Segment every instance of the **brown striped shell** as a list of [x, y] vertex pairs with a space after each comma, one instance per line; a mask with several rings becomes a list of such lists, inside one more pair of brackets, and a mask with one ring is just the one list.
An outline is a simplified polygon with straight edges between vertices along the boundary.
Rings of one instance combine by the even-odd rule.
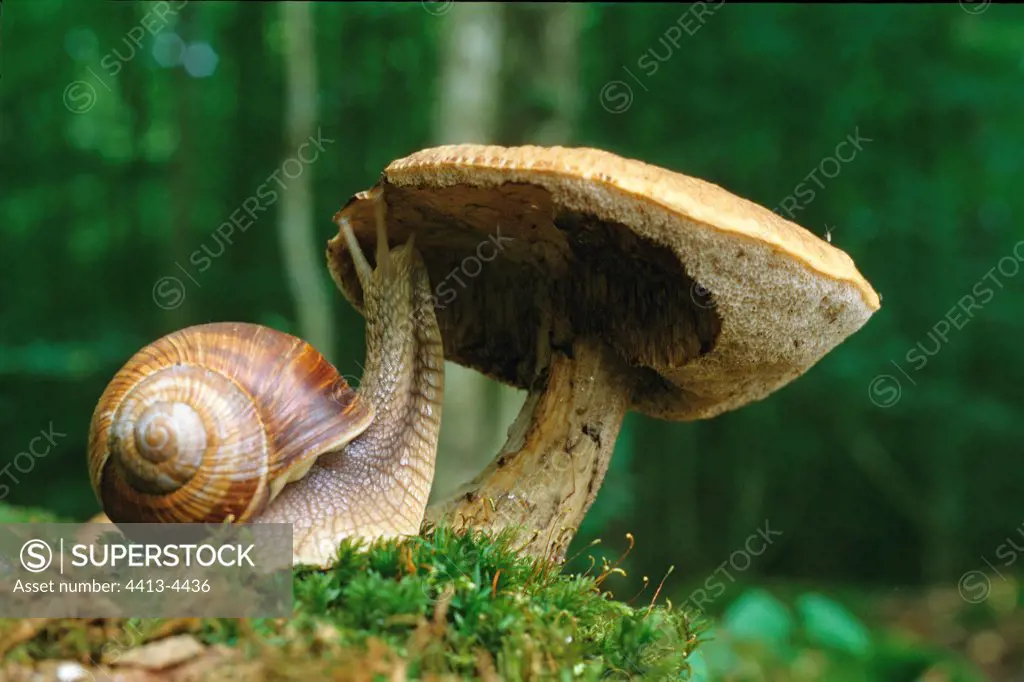
[[261, 326], [242, 323], [217, 323], [190, 327], [165, 336], [136, 353], [115, 376], [100, 399], [91, 421], [89, 439], [89, 470], [91, 483], [107, 515], [116, 523], [147, 522], [245, 522], [260, 513], [288, 482], [301, 478], [319, 455], [339, 450], [368, 427], [374, 410], [347, 385], [330, 363], [309, 344], [293, 336]]

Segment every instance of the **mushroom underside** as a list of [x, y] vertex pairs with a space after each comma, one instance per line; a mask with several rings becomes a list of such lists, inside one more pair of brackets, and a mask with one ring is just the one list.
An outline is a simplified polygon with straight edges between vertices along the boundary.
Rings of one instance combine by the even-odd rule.
[[[516, 387], [531, 388], [539, 368], [546, 366], [545, 346], [571, 354], [575, 338], [594, 338], [608, 344], [631, 369], [647, 404], [655, 401], [649, 394], [663, 391], [676, 395], [681, 390], [663, 379], [662, 372], [683, 366], [714, 349], [722, 324], [711, 293], [693, 280], [672, 250], [639, 237], [627, 226], [553, 205], [549, 192], [538, 186], [508, 182], [500, 187], [481, 188], [463, 185], [423, 190], [384, 185], [388, 206], [388, 229], [392, 244], [403, 243], [415, 232], [416, 247], [422, 254], [428, 270], [446, 358]], [[343, 239], [330, 243], [332, 272], [347, 297], [362, 311], [362, 293]], [[345, 208], [365, 249], [372, 252], [370, 201], [357, 201]], [[547, 344], [538, 344], [538, 335], [547, 332]]]
[[[388, 230], [393, 244], [405, 242], [412, 232], [429, 272], [446, 357], [500, 380], [530, 392], [501, 452], [483, 472], [451, 497], [428, 508], [427, 521], [493, 529], [518, 526], [529, 530], [525, 551], [561, 559], [575, 531], [596, 496], [605, 475], [623, 417], [642, 394], [644, 405], [685, 400], [684, 390], [663, 378], [662, 370], [680, 367], [713, 350], [722, 326], [710, 294], [688, 276], [684, 265], [672, 251], [638, 236], [626, 226], [555, 206], [547, 190], [528, 184], [507, 183], [495, 189], [460, 186], [422, 190], [384, 185], [388, 206]], [[349, 299], [361, 310], [362, 294], [343, 240], [334, 240], [330, 246], [332, 272]], [[372, 224], [369, 203], [357, 201], [345, 208], [367, 253], [372, 253], [372, 233], [358, 226]]]

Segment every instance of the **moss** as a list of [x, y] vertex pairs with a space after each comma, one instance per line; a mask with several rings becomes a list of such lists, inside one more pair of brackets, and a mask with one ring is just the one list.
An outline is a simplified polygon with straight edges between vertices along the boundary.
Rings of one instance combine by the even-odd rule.
[[350, 541], [340, 546], [338, 564], [326, 571], [298, 567], [294, 574], [295, 612], [293, 619], [112, 619], [0, 620], [0, 653], [8, 663], [70, 658], [88, 665], [110, 659], [112, 654], [176, 633], [189, 632], [206, 644], [224, 644], [261, 663], [268, 679], [304, 680], [352, 669], [372, 680], [374, 670], [384, 677], [401, 667], [409, 679], [467, 678], [540, 679], [683, 679], [687, 670], [687, 660], [699, 640], [694, 625], [685, 613], [669, 606], [634, 608], [614, 600], [600, 588], [610, 569], [584, 575], [563, 575], [558, 567], [518, 555], [513, 535], [457, 534], [443, 527], [413, 539], [375, 543], [366, 549]]

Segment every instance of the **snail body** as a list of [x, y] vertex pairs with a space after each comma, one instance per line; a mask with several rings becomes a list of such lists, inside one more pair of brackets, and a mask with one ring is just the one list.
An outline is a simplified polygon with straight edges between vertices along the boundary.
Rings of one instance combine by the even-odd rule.
[[344, 537], [380, 538], [418, 533], [433, 478], [443, 390], [443, 352], [425, 265], [411, 242], [394, 249], [388, 247], [381, 206], [378, 216], [376, 268], [371, 268], [348, 224], [341, 222], [363, 288], [366, 325], [366, 367], [358, 390], [353, 390], [323, 356], [302, 339], [255, 324], [219, 323], [191, 327], [169, 334], [137, 352], [115, 376], [102, 395], [93, 416], [89, 438], [89, 478], [106, 515], [115, 523], [160, 522], [220, 522], [289, 523], [293, 526], [294, 563], [329, 565]]

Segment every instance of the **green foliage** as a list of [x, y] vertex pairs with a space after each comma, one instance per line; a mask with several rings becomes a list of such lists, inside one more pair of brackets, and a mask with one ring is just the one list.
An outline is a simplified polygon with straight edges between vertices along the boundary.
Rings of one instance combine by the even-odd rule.
[[736, 640], [762, 641], [776, 648], [780, 648], [789, 642], [794, 628], [791, 615], [785, 607], [764, 590], [750, 590], [739, 597], [729, 608], [723, 616], [722, 624]]
[[844, 608], [832, 600], [817, 594], [804, 594], [799, 597], [796, 606], [803, 622], [808, 639], [813, 643], [856, 656], [863, 656], [868, 652], [870, 636], [866, 627]]
[[714, 627], [705, 632], [700, 649], [694, 657], [694, 682], [728, 679], [746, 682], [794, 682], [807, 679], [847, 682], [873, 682], [877, 680], [907, 680], [930, 679], [927, 674], [943, 675], [950, 682], [980, 682], [985, 678], [974, 668], [959, 658], [937, 648], [884, 630], [872, 634], [862, 621], [839, 602], [812, 592], [800, 592], [791, 599], [783, 599], [763, 589], [750, 589], [735, 599]]
[[0, 503], [0, 524], [41, 523], [58, 523], [65, 522], [67, 520], [49, 510], [26, 507], [15, 507], [5, 504]]

